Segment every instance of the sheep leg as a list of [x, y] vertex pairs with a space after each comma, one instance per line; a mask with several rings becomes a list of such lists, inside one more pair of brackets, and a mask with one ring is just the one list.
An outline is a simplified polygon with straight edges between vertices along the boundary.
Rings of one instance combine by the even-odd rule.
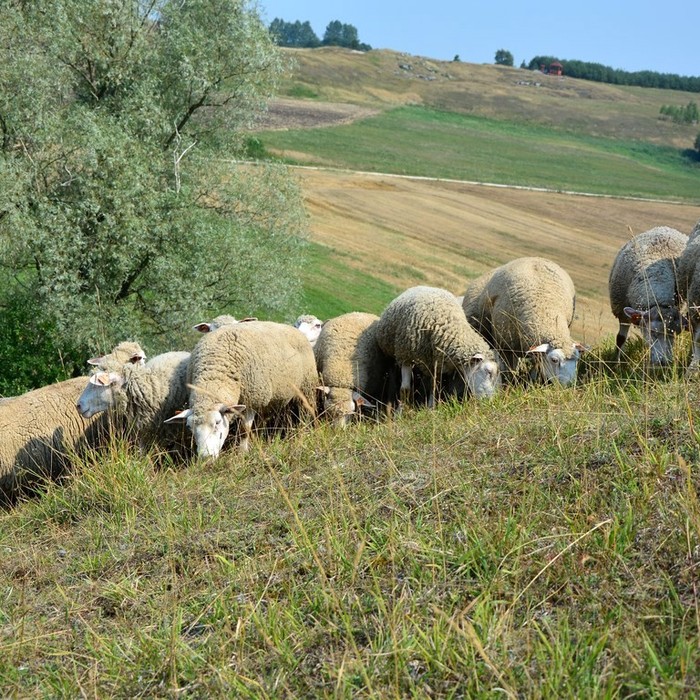
[[622, 348], [627, 338], [630, 328], [631, 324], [625, 323], [620, 322], [619, 326], [619, 330], [616, 337], [616, 360], [619, 361], [621, 357], [622, 353]]
[[240, 440], [239, 449], [243, 452], [249, 451], [251, 432], [252, 434], [252, 427], [255, 416], [255, 411], [251, 409], [247, 408], [243, 416], [242, 421], [243, 433]]
[[412, 378], [412, 367], [409, 365], [401, 365], [401, 378], [400, 395], [401, 401], [405, 404], [410, 398]]

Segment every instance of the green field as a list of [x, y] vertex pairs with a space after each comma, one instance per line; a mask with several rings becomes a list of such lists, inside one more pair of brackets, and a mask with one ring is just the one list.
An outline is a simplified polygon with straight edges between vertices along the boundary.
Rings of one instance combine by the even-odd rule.
[[449, 113], [418, 107], [401, 107], [349, 125], [325, 128], [264, 132], [258, 135], [266, 148], [288, 162], [367, 171], [452, 179], [624, 196], [661, 198], [700, 203], [700, 160], [669, 146], [580, 135], [545, 127]]

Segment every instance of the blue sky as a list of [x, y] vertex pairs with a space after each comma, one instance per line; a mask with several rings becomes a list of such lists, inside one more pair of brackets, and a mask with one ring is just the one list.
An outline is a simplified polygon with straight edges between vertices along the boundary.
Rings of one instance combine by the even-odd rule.
[[360, 40], [376, 48], [386, 48], [435, 59], [452, 60], [456, 54], [464, 62], [493, 63], [497, 49], [506, 49], [513, 54], [516, 66], [540, 54], [598, 63], [628, 71], [647, 70], [693, 76], [700, 76], [700, 0], [667, 0], [663, 2], [644, 0], [624, 4], [619, 0], [571, 2], [494, 0], [477, 3], [467, 0], [424, 0], [420, 3], [403, 0], [258, 0], [261, 16], [267, 25], [276, 17], [287, 21], [309, 21], [316, 34], [322, 38], [328, 23], [335, 20], [356, 26]]

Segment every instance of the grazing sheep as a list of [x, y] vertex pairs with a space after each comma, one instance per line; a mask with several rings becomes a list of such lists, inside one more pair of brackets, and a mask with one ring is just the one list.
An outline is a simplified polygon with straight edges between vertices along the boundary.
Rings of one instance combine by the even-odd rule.
[[86, 377], [79, 377], [45, 386], [0, 403], [0, 502], [10, 503], [25, 489], [30, 487], [42, 478], [53, 478], [61, 474], [69, 465], [72, 456], [80, 456], [87, 448], [95, 446], [106, 434], [106, 415], [86, 422], [82, 420], [75, 410], [75, 405], [85, 385]]
[[300, 315], [293, 324], [293, 326], [302, 332], [308, 339], [312, 347], [314, 347], [316, 343], [322, 328], [323, 322], [315, 316], [311, 315]]
[[678, 261], [678, 292], [681, 299], [687, 303], [689, 327], [693, 335], [692, 348], [692, 358], [689, 368], [689, 372], [697, 372], [700, 368], [700, 220], [695, 225], [689, 236], [687, 244]]
[[209, 322], [202, 322], [193, 326], [193, 330], [203, 333], [207, 333], [212, 332], [225, 325], [230, 325], [245, 322], [259, 320], [255, 317], [248, 317], [238, 320], [233, 315], [223, 314], [218, 316]]
[[617, 254], [609, 274], [609, 295], [612, 312], [619, 321], [619, 330], [616, 338], [617, 356], [619, 361], [631, 324], [637, 325], [650, 349], [651, 363], [658, 366], [672, 362], [674, 337], [682, 330], [683, 322], [679, 308], [677, 273], [677, 263], [688, 241], [688, 237], [675, 229], [663, 225], [639, 234], [623, 245]]
[[500, 375], [496, 356], [487, 343], [468, 323], [456, 297], [447, 290], [433, 287], [417, 286], [407, 290], [391, 301], [380, 317], [377, 327], [377, 341], [382, 351], [397, 361], [401, 368], [401, 397], [404, 402], [411, 397], [412, 371], [413, 367], [433, 378], [433, 385], [429, 392], [428, 405], [433, 407], [435, 400], [435, 388], [441, 375], [457, 373], [461, 375], [468, 392], [478, 397], [491, 397], [500, 385]]
[[120, 364], [135, 364], [144, 365], [146, 360], [145, 353], [139, 344], [133, 341], [122, 341], [108, 354], [92, 358], [87, 361], [91, 366], [99, 366], [105, 362], [109, 362], [113, 360]]
[[168, 422], [186, 421], [193, 433], [199, 456], [217, 457], [228, 434], [231, 415], [242, 415], [244, 431], [240, 446], [243, 451], [248, 449], [250, 432], [256, 416], [263, 420], [294, 407], [299, 407], [313, 415], [318, 376], [312, 347], [304, 336], [291, 326], [272, 322], [254, 321], [241, 324], [223, 326], [217, 332], [205, 334], [192, 351], [190, 362], [189, 382], [191, 386], [188, 409], [170, 418]]
[[[23, 491], [30, 488], [39, 480], [59, 476], [70, 464], [71, 458], [83, 455], [86, 450], [99, 446], [108, 436], [108, 418], [105, 414], [83, 421], [74, 408], [87, 381], [87, 377], [78, 377], [42, 387], [21, 395], [0, 399], [0, 503], [11, 503]], [[136, 365], [144, 363], [145, 353], [138, 343], [126, 340], [114, 347], [110, 353], [90, 360], [93, 365], [111, 361]]]
[[379, 317], [373, 314], [360, 312], [350, 312], [326, 321], [320, 333], [314, 349], [317, 368], [322, 380], [322, 386], [318, 387], [322, 394], [323, 412], [340, 427], [344, 427], [352, 416], [358, 414], [361, 408], [384, 410], [391, 399], [392, 380], [396, 366], [392, 358], [383, 353], [377, 342], [376, 334]]
[[556, 380], [565, 385], [571, 383], [576, 377], [577, 363], [585, 346], [572, 340], [569, 329], [574, 316], [575, 300], [574, 284], [566, 271], [552, 261], [537, 257], [522, 257], [509, 262], [474, 280], [464, 294], [463, 309], [467, 319], [501, 355], [511, 373], [515, 374], [519, 358], [530, 356], [535, 362], [533, 373], [545, 381]]
[[189, 440], [185, 438], [181, 426], [163, 423], [176, 412], [186, 408], [188, 398], [187, 377], [190, 352], [168, 352], [154, 357], [145, 365], [122, 364], [114, 359], [101, 363], [99, 370], [92, 374], [76, 404], [79, 412], [86, 419], [104, 411], [113, 412], [122, 419], [128, 431], [133, 433], [142, 449], [148, 449], [153, 443], [165, 452], [186, 453]]
[[[322, 327], [323, 323], [316, 316], [310, 315], [300, 315], [292, 325], [303, 333], [308, 339], [312, 347], [314, 346]], [[211, 332], [225, 325], [229, 325], [251, 321], [258, 321], [257, 317], [249, 317], [239, 320], [232, 316], [227, 314], [223, 314], [208, 322], [204, 322], [196, 324], [193, 329], [203, 333]]]

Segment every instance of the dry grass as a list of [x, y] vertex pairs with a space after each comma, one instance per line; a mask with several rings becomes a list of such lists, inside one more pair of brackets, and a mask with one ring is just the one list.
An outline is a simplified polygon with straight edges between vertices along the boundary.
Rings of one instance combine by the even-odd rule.
[[594, 343], [618, 329], [608, 304], [607, 278], [616, 252], [629, 237], [657, 225], [669, 225], [688, 234], [700, 215], [700, 209], [689, 205], [568, 195], [376, 175], [299, 169], [299, 174], [311, 219], [312, 240], [345, 253], [345, 264], [400, 289], [419, 284], [439, 285], [461, 295], [470, 279], [512, 258], [529, 255], [549, 257], [567, 269], [575, 283], [578, 296], [574, 334], [581, 342]]

